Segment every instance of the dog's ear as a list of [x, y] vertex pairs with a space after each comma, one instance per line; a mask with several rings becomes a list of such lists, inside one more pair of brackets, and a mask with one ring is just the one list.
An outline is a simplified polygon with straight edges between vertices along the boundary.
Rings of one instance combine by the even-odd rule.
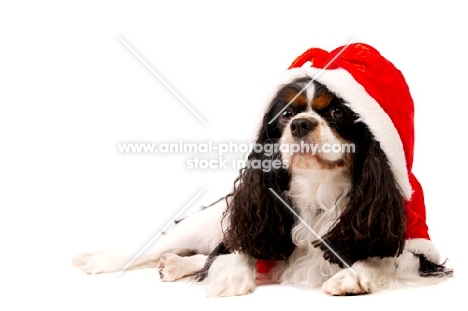
[[[269, 190], [270, 187], [279, 195], [283, 194], [288, 188], [290, 180], [289, 174], [286, 168], [282, 166], [280, 154], [278, 150], [274, 152], [258, 152], [254, 150], [248, 155], [246, 167], [240, 170], [240, 174], [234, 183], [234, 191], [226, 197], [228, 207], [226, 213], [228, 227], [224, 231], [224, 243], [230, 251], [239, 251], [247, 254], [257, 259], [272, 260], [283, 260], [291, 254], [294, 248], [290, 233], [295, 221], [294, 216]], [[280, 138], [281, 132], [277, 122], [267, 124], [272, 118], [272, 108], [273, 104], [265, 115], [255, 143], [264, 146], [268, 143], [270, 147], [277, 143]], [[288, 203], [292, 206], [288, 198], [284, 198]]]
[[[349, 194], [348, 202], [338, 221], [323, 238], [328, 245], [350, 265], [357, 261], [371, 257], [392, 257], [400, 254], [404, 248], [406, 220], [406, 210], [403, 196], [396, 182], [386, 156], [377, 142], [366, 127], [363, 132], [362, 139], [356, 145], [356, 151], [352, 171], [352, 188]], [[315, 241], [313, 246], [318, 246], [325, 252], [324, 257], [330, 261], [338, 264], [343, 267], [342, 262], [322, 243]]]

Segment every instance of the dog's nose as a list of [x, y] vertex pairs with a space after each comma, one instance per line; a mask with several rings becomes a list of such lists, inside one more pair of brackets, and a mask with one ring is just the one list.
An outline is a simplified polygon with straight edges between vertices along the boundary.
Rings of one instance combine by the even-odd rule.
[[296, 119], [291, 122], [290, 127], [293, 137], [300, 138], [304, 136], [317, 126], [318, 122], [314, 120], [305, 119], [303, 118], [299, 118], [301, 119]]

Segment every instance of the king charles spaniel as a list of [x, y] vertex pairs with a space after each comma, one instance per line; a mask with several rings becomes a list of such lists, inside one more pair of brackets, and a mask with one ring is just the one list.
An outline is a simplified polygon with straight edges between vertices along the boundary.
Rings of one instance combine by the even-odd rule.
[[[247, 162], [281, 160], [268, 171], [248, 165], [240, 171], [232, 192], [222, 199], [181, 221], [167, 234], [156, 249], [140, 256], [130, 263], [131, 257], [106, 252], [78, 255], [72, 263], [88, 273], [114, 272], [126, 268], [158, 267], [162, 281], [174, 281], [189, 275], [206, 285], [209, 296], [243, 295], [253, 291], [260, 275], [274, 282], [309, 288], [321, 288], [324, 293], [338, 295], [371, 293], [380, 289], [409, 284], [424, 284], [437, 282], [452, 274], [452, 270], [440, 263], [440, 258], [427, 233], [421, 187], [411, 172], [412, 150], [412, 100], [399, 72], [372, 47], [362, 44], [354, 44], [329, 53], [319, 49], [310, 49], [296, 60], [290, 68], [288, 76], [269, 101], [255, 143], [261, 146], [273, 145], [275, 152], [269, 153], [255, 149], [248, 155]], [[371, 84], [389, 77], [397, 78], [398, 94], [390, 94], [399, 103], [388, 101], [387, 95], [396, 90], [387, 84]], [[385, 78], [379, 71], [379, 61], [387, 66]], [[366, 68], [365, 62], [354, 61], [363, 57], [372, 64]]]

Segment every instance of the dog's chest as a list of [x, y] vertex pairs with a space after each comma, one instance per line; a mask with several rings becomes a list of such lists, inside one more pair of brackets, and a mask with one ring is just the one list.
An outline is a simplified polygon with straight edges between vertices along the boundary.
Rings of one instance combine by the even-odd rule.
[[[295, 208], [302, 220], [297, 220], [297, 226], [304, 227], [309, 226], [319, 234], [325, 234], [329, 227], [336, 221], [343, 209], [346, 203], [348, 194], [351, 188], [351, 182], [348, 174], [337, 172], [313, 172], [302, 172], [293, 176], [288, 193], [292, 200]], [[303, 228], [305, 234], [309, 235], [307, 228]], [[316, 237], [311, 236], [310, 238], [316, 239]]]

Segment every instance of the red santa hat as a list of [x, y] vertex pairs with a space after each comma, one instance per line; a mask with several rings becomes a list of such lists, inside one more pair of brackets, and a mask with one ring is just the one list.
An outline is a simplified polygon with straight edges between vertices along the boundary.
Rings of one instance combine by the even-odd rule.
[[[433, 262], [439, 262], [439, 253], [430, 241], [426, 221], [425, 206], [422, 187], [412, 172], [414, 145], [414, 104], [407, 84], [401, 72], [375, 49], [361, 42], [337, 48], [330, 52], [317, 48], [311, 48], [297, 58], [281, 78], [279, 84], [285, 84], [302, 77], [309, 77], [324, 85], [332, 92], [344, 100], [345, 104], [359, 116], [359, 121], [366, 124], [388, 158], [389, 164], [404, 197], [407, 213], [406, 236], [406, 249], [416, 253], [423, 254]], [[259, 267], [259, 273], [262, 268], [263, 262]]]

